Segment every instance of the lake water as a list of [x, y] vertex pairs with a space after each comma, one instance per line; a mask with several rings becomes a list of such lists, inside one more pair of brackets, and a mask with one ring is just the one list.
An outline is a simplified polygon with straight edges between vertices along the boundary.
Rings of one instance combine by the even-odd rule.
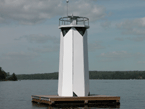
[[[31, 101], [31, 95], [56, 95], [57, 93], [58, 80], [23, 80], [21, 81], [0, 81], [0, 109], [48, 109], [47, 105], [46, 105], [43, 107], [38, 105], [34, 105]], [[90, 80], [90, 92], [91, 94], [110, 95], [115, 96], [119, 96], [121, 97], [120, 104], [120, 108], [117, 109], [145, 109], [145, 80]], [[103, 109], [101, 108], [96, 108], [99, 109]]]

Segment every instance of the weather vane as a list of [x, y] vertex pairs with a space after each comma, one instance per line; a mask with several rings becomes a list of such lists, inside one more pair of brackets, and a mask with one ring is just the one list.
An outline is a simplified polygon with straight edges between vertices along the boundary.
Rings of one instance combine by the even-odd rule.
[[68, 6], [69, 0], [66, 0], [67, 6], [67, 17], [68, 15]]

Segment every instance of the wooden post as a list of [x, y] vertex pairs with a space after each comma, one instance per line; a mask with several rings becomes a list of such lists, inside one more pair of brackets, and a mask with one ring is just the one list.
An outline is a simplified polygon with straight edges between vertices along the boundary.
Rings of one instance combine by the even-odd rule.
[[88, 100], [84, 100], [84, 104], [88, 104]]
[[50, 105], [54, 104], [56, 102], [54, 101], [50, 101], [49, 104]]
[[119, 101], [120, 100], [116, 100], [117, 104]]

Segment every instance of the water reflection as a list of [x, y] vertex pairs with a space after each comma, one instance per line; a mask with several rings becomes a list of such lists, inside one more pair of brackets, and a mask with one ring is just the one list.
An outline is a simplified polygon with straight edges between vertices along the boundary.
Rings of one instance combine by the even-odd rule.
[[103, 104], [90, 104], [86, 105], [77, 103], [76, 104], [72, 103], [68, 104], [69, 103], [65, 104], [64, 103], [62, 104], [58, 104], [51, 106], [45, 104], [41, 104], [34, 102], [32, 102], [32, 106], [34, 107], [38, 107], [36, 108], [40, 107], [42, 109], [42, 107], [45, 107], [43, 109], [94, 109], [103, 108], [107, 109], [108, 107], [108, 109], [113, 108], [120, 109], [120, 104], [111, 103]]

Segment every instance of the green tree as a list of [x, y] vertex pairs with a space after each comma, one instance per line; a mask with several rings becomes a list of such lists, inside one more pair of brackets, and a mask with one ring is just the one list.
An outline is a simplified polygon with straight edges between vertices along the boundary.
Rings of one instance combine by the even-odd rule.
[[17, 81], [17, 78], [14, 72], [12, 75], [12, 76], [9, 77], [8, 80]]
[[17, 78], [14, 72], [12, 75], [14, 81], [17, 81]]
[[6, 74], [4, 70], [3, 71], [2, 67], [0, 67], [0, 80], [4, 80], [6, 78]]

